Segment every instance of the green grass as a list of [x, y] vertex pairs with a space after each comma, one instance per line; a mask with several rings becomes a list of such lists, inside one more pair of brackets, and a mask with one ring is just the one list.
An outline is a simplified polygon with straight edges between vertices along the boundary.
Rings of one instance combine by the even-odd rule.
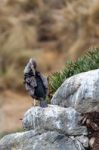
[[92, 49], [92, 50], [87, 52], [84, 56], [80, 57], [75, 63], [71, 61], [67, 61], [65, 67], [61, 72], [57, 72], [53, 74], [50, 78], [49, 85], [50, 83], [50, 90], [53, 95], [59, 87], [60, 87], [64, 80], [70, 77], [79, 73], [84, 72], [91, 70], [98, 69], [99, 67], [99, 47], [96, 48]]

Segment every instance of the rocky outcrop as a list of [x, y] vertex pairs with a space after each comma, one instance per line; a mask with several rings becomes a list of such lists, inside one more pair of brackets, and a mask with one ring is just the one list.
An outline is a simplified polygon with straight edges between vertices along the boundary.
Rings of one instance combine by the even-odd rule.
[[38, 107], [33, 107], [26, 112], [23, 118], [23, 128], [30, 131], [19, 133], [17, 133], [5, 136], [0, 142], [0, 150], [9, 150], [13, 149], [17, 150], [21, 149], [22, 150], [52, 150], [85, 150], [85, 147], [88, 147], [88, 138], [86, 137], [87, 133], [87, 129], [85, 126], [81, 126], [80, 123], [80, 122], [82, 119], [81, 115], [72, 108], [64, 108], [57, 106], [53, 105], [49, 105], [49, 107], [45, 108]]
[[52, 104], [55, 105], [59, 105], [63, 107], [72, 107], [76, 109], [77, 111], [82, 113], [85, 112], [95, 111], [99, 111], [99, 69], [95, 70], [94, 70], [87, 72], [83, 73], [73, 76], [66, 80], [56, 92], [52, 99]]
[[50, 131], [57, 131], [61, 133], [63, 133], [67, 135], [87, 135], [87, 131], [86, 127], [80, 125], [81, 116], [80, 113], [76, 112], [73, 108], [64, 108], [57, 106], [50, 105], [49, 107], [43, 109], [40, 107], [33, 107], [26, 112], [23, 119], [23, 127], [28, 130], [33, 129], [33, 130], [36, 129], [42, 130], [42, 129]]
[[81, 150], [85, 150], [83, 146], [79, 141], [79, 140], [73, 138], [73, 137], [71, 138], [67, 137], [63, 134], [61, 134], [55, 131], [50, 131], [44, 132], [42, 131], [38, 132], [40, 131], [35, 131], [31, 130], [31, 131], [24, 132], [22, 133], [18, 133], [10, 135], [7, 136], [3, 138], [0, 142], [0, 150], [13, 150], [11, 149], [20, 150], [18, 149], [23, 150], [79, 150], [77, 149]]
[[98, 110], [99, 106], [99, 69], [76, 75], [66, 80], [58, 90], [55, 94], [52, 99], [52, 104], [54, 105], [49, 105], [48, 107], [44, 108], [37, 106], [31, 108], [25, 113], [22, 121], [23, 127], [26, 131], [21, 133], [17, 133], [5, 136], [5, 137], [0, 140], [0, 150], [14, 150], [12, 149], [19, 150], [54, 150], [98, 150], [99, 148], [99, 114]]

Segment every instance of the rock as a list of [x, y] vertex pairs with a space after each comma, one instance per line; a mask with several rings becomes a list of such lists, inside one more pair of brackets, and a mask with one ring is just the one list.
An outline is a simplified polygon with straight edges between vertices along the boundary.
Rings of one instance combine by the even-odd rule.
[[82, 142], [82, 145], [86, 148], [90, 147], [89, 146], [89, 141], [88, 137], [81, 135], [82, 136], [78, 136], [74, 138], [77, 139], [81, 144]]
[[87, 135], [87, 130], [85, 126], [80, 126], [80, 122], [81, 118], [80, 113], [76, 112], [73, 108], [64, 108], [57, 106], [53, 105], [55, 106], [50, 105], [49, 107], [45, 108], [37, 107], [33, 107], [26, 112], [23, 119], [23, 127], [28, 130], [33, 129], [42, 129], [52, 131], [57, 131], [61, 133], [63, 133], [69, 135]]
[[30, 131], [29, 131], [21, 133], [17, 133], [5, 136], [4, 138], [0, 140], [0, 150], [15, 150], [13, 149], [18, 150], [85, 150], [81, 143], [78, 141], [74, 139], [69, 138], [64, 135], [59, 133], [55, 131], [49, 131], [44, 133], [38, 132], [32, 130]]
[[85, 112], [95, 111], [99, 111], [99, 69], [95, 70], [94, 70], [83, 73], [73, 76], [66, 80], [65, 81], [61, 86], [56, 92], [53, 97], [51, 101], [51, 103], [55, 105], [59, 105], [65, 107], [72, 107], [76, 109], [77, 111], [82, 113]]

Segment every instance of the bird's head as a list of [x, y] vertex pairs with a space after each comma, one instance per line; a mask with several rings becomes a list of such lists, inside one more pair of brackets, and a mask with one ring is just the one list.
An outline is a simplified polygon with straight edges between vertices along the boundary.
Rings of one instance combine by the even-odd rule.
[[31, 58], [29, 61], [30, 65], [34, 75], [35, 75], [35, 74], [37, 67], [37, 63], [35, 59]]

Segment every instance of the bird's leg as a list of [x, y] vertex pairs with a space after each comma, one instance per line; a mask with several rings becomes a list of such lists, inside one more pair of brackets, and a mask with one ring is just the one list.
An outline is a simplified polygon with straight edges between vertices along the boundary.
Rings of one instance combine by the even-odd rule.
[[34, 98], [34, 107], [36, 104], [36, 100]]
[[39, 106], [40, 105], [38, 100], [34, 99], [33, 100], [33, 106]]
[[33, 104], [31, 105], [35, 106], [35, 99], [33, 97]]

